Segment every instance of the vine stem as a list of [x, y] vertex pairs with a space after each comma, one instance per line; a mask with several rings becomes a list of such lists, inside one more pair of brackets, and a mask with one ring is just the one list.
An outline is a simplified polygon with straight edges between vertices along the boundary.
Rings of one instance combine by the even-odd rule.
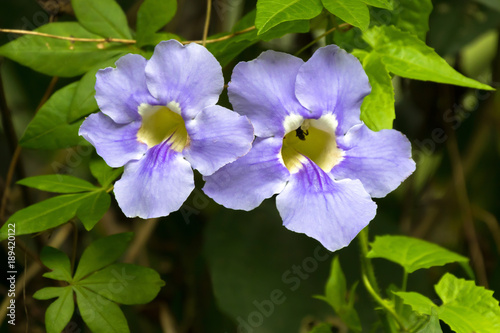
[[203, 34], [202, 45], [204, 46], [206, 45], [209, 27], [210, 24], [211, 12], [212, 1], [211, 0], [207, 0], [207, 5], [206, 16]]
[[100, 38], [96, 39], [92, 38], [83, 38], [64, 36], [53, 35], [51, 34], [34, 31], [27, 30], [13, 29], [6, 29], [0, 28], [0, 32], [9, 33], [19, 34], [24, 35], [34, 35], [43, 37], [47, 37], [55, 39], [65, 40], [73, 42], [95, 42], [97, 43], [114, 42], [126, 44], [135, 44], [136, 40], [123, 39], [113, 38]]
[[362, 279], [366, 289], [377, 303], [382, 306], [385, 310], [393, 316], [396, 321], [403, 331], [407, 331], [404, 324], [402, 320], [393, 308], [386, 303], [373, 288], [366, 274], [362, 274]]
[[[10, 33], [14, 33], [22, 35], [33, 35], [43, 37], [66, 40], [74, 42], [89, 42], [100, 43], [113, 42], [127, 44], [135, 44], [137, 40], [133, 40], [110, 38], [102, 38], [98, 39], [86, 38], [81, 38], [62, 36], [55, 35], [33, 31], [26, 30], [12, 29], [4, 29], [0, 28], [0, 32]], [[205, 44], [213, 43], [226, 40], [241, 34], [255, 30], [256, 26], [252, 26], [232, 33], [228, 35], [217, 38], [211, 39], [206, 39]], [[205, 42], [202, 40], [194, 40], [190, 41], [181, 41], [182, 44], [188, 44], [193, 43], [202, 44]]]

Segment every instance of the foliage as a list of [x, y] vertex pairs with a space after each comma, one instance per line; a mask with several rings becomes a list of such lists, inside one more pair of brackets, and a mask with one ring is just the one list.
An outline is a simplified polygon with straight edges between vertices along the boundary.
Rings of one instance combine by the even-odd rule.
[[[335, 327], [327, 318], [334, 313], [353, 333], [368, 329], [390, 332], [443, 332], [440, 321], [459, 333], [500, 331], [500, 308], [493, 291], [480, 286], [468, 264], [470, 258], [416, 237], [389, 235], [401, 232], [382, 219], [397, 220], [380, 204], [382, 217], [374, 222], [384, 225], [372, 243], [361, 249], [361, 273], [352, 269], [354, 261], [346, 259], [341, 267], [339, 258], [359, 258], [352, 245], [335, 256], [328, 271], [329, 255], [319, 256], [313, 241], [297, 236], [282, 236], [269, 220], [278, 219], [275, 212], [269, 212], [266, 205], [248, 215], [251, 222], [238, 224], [241, 214], [233, 212], [216, 212], [212, 202], [200, 205], [195, 194], [193, 200], [200, 208], [184, 207], [173, 217], [189, 222], [189, 217], [206, 207], [199, 224], [209, 221], [206, 230], [196, 229], [196, 240], [201, 243], [199, 233], [203, 232], [203, 247], [179, 236], [177, 249], [189, 258], [174, 259], [166, 265], [183, 265], [190, 260], [196, 264], [182, 272], [191, 277], [210, 271], [200, 280], [191, 279], [186, 285], [211, 283], [208, 317], [214, 314], [222, 324], [213, 325], [210, 318], [204, 318], [206, 326], [257, 331], [296, 331], [307, 311], [314, 312], [320, 323], [309, 332], [331, 332]], [[254, 59], [262, 49], [283, 49], [307, 60], [313, 45], [335, 42], [359, 59], [373, 88], [361, 105], [361, 119], [373, 131], [392, 129], [395, 121], [409, 121], [404, 116], [396, 118], [396, 103], [403, 86], [431, 84], [438, 93], [439, 104], [456, 97], [448, 90], [457, 85], [468, 96], [493, 93], [492, 85], [484, 83], [497, 73], [463, 73], [457, 52], [467, 45], [474, 52], [471, 41], [500, 22], [500, 6], [493, 0], [458, 1], [451, 4], [445, 0], [259, 0], [238, 7], [242, 12], [226, 30], [208, 29], [211, 34], [202, 42], [223, 66], [227, 81], [237, 61]], [[116, 223], [111, 229], [100, 224], [107, 211], [123, 219], [112, 198], [113, 182], [121, 176], [124, 168], [112, 169], [98, 156], [83, 159], [74, 174], [48, 174], [47, 167], [36, 172], [27, 167], [30, 177], [18, 177], [16, 184], [23, 186], [22, 191], [35, 190], [37, 200], [15, 207], [0, 229], [0, 240], [8, 240], [12, 227], [38, 255], [37, 246], [45, 243], [44, 238], [72, 221], [77, 234], [93, 240], [84, 250], [73, 273], [74, 258], [81, 243], [73, 239], [73, 259], [54, 247], [46, 246], [39, 253], [40, 260], [49, 270], [42, 276], [58, 281], [57, 287], [49, 283], [33, 295], [37, 301], [55, 299], [45, 310], [46, 332], [62, 332], [75, 315], [75, 301], [81, 318], [92, 332], [131, 332], [135, 326], [126, 309], [123, 313], [118, 304], [131, 305], [150, 303], [164, 284], [156, 270], [128, 263], [115, 263], [131, 245], [132, 232], [99, 238], [107, 230], [122, 230], [124, 224]], [[75, 14], [50, 21], [0, 46], [0, 55], [34, 71], [37, 79], [43, 75], [62, 78], [25, 127], [18, 144], [24, 149], [51, 159], [63, 149], [93, 149], [77, 132], [86, 117], [99, 109], [94, 97], [97, 71], [114, 65], [123, 54], [134, 53], [150, 58], [153, 47], [163, 40], [174, 39], [189, 43], [178, 26], [192, 24], [180, 21], [182, 3], [175, 0], [147, 0], [131, 4], [112, 0], [72, 0], [70, 13]], [[427, 269], [441, 278], [433, 287], [441, 301], [435, 301], [419, 292], [406, 290], [408, 275], [427, 274]], [[444, 28], [430, 36], [429, 22], [438, 22], [441, 14], [450, 20], [458, 13], [466, 18], [454, 25], [466, 27], [459, 34]], [[375, 274], [374, 265], [386, 265], [380, 257], [403, 267], [403, 282], [399, 287], [389, 276]], [[422, 168], [414, 179], [417, 194], [434, 184], [427, 179], [439, 171]], [[470, 114], [454, 111], [446, 125], [447, 138]], [[466, 157], [458, 156], [461, 172], [466, 174], [479, 142]], [[462, 279], [445, 271], [455, 269], [453, 263], [461, 263], [471, 280]], [[455, 177], [453, 190], [444, 191], [439, 182], [436, 199], [458, 190], [461, 182]], [[436, 152], [438, 141], [415, 140], [418, 146]], [[306, 275], [304, 253], [313, 253], [314, 269]], [[180, 295], [169, 290], [177, 308], [192, 290]], [[16, 164], [15, 158], [3, 183], [8, 190]], [[425, 103], [432, 91], [426, 90], [411, 97]], [[231, 1], [218, 0], [212, 7], [227, 10]], [[479, 172], [480, 184], [495, 183]], [[361, 281], [372, 303], [357, 289]], [[465, 212], [483, 212], [476, 206], [468, 205]], [[418, 166], [434, 163], [427, 154]], [[482, 215], [494, 227], [498, 223], [486, 213]], [[392, 285], [384, 295], [378, 283], [386, 278], [380, 285]], [[326, 280], [324, 295], [310, 296], [322, 292], [317, 288]], [[160, 311], [164, 319], [170, 315], [162, 303]], [[2, 203], [2, 216], [9, 193], [6, 189]], [[457, 166], [450, 153], [450, 167], [454, 173]], [[425, 121], [419, 116], [410, 119], [411, 124]], [[483, 164], [498, 165], [498, 160], [492, 158]], [[263, 319], [260, 325], [251, 324], [254, 317]], [[472, 265], [478, 274], [477, 252]], [[2, 130], [7, 133], [10, 125], [5, 119]], [[498, 123], [497, 114], [484, 117]], [[489, 243], [477, 245], [492, 249], [494, 241]], [[173, 234], [185, 232], [176, 225]], [[183, 305], [186, 310], [200, 304]], [[224, 93], [220, 102], [228, 104]], [[448, 168], [438, 173], [452, 174]], [[498, 261], [498, 253], [489, 263]], [[493, 200], [485, 194], [484, 202]], [[0, 108], [7, 106], [1, 99]], [[456, 145], [465, 145], [466, 139]]]

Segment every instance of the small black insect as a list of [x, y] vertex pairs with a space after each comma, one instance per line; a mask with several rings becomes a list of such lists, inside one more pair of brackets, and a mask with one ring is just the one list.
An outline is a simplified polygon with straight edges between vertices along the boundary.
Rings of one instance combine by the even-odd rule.
[[305, 141], [305, 135], [306, 137], [309, 133], [309, 131], [307, 130], [303, 131], [301, 127], [300, 127], [296, 129], [296, 135], [300, 140]]

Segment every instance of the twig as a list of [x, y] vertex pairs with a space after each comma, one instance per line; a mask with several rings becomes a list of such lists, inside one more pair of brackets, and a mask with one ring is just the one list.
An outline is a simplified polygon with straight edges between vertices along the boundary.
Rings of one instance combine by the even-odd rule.
[[159, 304], [159, 314], [160, 324], [162, 328], [162, 332], [167, 333], [178, 333], [179, 331], [176, 326], [175, 318], [165, 302], [163, 302]]
[[212, 0], [207, 0], [207, 7], [206, 16], [203, 34], [202, 45], [205, 46], [206, 44], [208, 33], [210, 23], [211, 13]]
[[140, 221], [141, 225], [140, 229], [136, 232], [136, 236], [133, 241], [125, 255], [124, 262], [126, 263], [130, 263], [134, 262], [137, 256], [141, 250], [148, 241], [154, 230], [159, 220], [158, 218], [153, 218], [155, 219], [150, 219], [146, 221]]
[[[135, 44], [136, 40], [121, 39], [111, 38], [100, 38], [96, 39], [88, 38], [80, 38], [54, 35], [32, 31], [27, 30], [11, 29], [1, 29], [0, 27], [0, 32], [10, 32], [18, 34], [27, 35], [34, 35], [42, 37], [46, 37], [50, 38], [66, 40], [74, 42], [88, 42], [99, 43], [112, 42], [128, 44]], [[205, 41], [206, 44], [213, 43], [229, 39], [236, 36], [256, 29], [255, 25], [239, 31], [237, 31], [228, 35], [217, 38], [211, 39], [206, 39]], [[181, 41], [182, 44], [188, 44], [192, 43], [203, 44], [204, 42], [203, 40], [195, 40], [191, 41]]]
[[4, 29], [0, 28], [0, 32], [9, 33], [19, 34], [24, 35], [33, 35], [43, 37], [53, 38], [54, 39], [65, 40], [73, 42], [87, 42], [104, 43], [108, 42], [109, 43], [113, 42], [127, 44], [135, 44], [136, 40], [123, 39], [113, 38], [96, 38], [98, 39], [90, 38], [83, 38], [64, 36], [53, 35], [51, 34], [34, 31], [27, 30], [13, 29]]
[[449, 134], [449, 140], [447, 141], [448, 151], [451, 161], [451, 165], [458, 203], [462, 212], [463, 224], [465, 236], [469, 246], [469, 249], [473, 265], [477, 274], [478, 284], [488, 288], [488, 282], [484, 261], [474, 225], [471, 205], [468, 196], [465, 179], [465, 175], [458, 147], [454, 131], [450, 129]]
[[482, 221], [486, 224], [490, 231], [496, 244], [498, 253], [500, 253], [500, 225], [496, 217], [491, 213], [485, 210], [478, 206], [473, 204], [472, 207], [472, 212], [474, 216], [478, 219]]
[[324, 32], [324, 33], [317, 37], [312, 41], [295, 53], [295, 56], [297, 56], [310, 47], [316, 43], [321, 39], [329, 34], [333, 32], [339, 28], [347, 27], [352, 28], [352, 26], [351, 25], [347, 23], [343, 23]]
[[[226, 40], [241, 34], [255, 30], [257, 28], [254, 26], [252, 26], [239, 31], [237, 31], [228, 35], [217, 38], [211, 39], [207, 39], [205, 43], [208, 44]], [[202, 44], [204, 40], [196, 40], [192, 41], [183, 41], [180, 43], [184, 44], [188, 44], [193, 43]]]

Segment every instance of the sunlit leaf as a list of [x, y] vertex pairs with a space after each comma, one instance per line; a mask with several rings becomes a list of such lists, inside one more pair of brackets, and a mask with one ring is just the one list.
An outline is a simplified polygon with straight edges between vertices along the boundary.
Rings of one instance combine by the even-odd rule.
[[493, 90], [490, 86], [466, 77], [461, 74], [454, 69], [432, 49], [414, 35], [400, 30], [393, 26], [386, 26], [382, 27], [374, 27], [364, 33], [364, 39], [373, 47], [374, 51], [378, 54], [388, 70], [395, 74], [406, 78], [450, 84], [480, 89], [487, 90]]
[[320, 0], [259, 0], [257, 3], [257, 11], [255, 23], [259, 34], [262, 34], [281, 23], [289, 21], [302, 20], [306, 20], [311, 19], [320, 14], [323, 7]]
[[393, 236], [388, 235], [384, 236], [377, 236], [371, 245], [371, 249], [367, 255], [368, 258], [384, 258], [401, 265], [409, 274], [419, 269], [428, 268], [435, 266], [440, 266], [454, 262], [468, 262], [468, 258], [465, 257], [429, 242], [415, 238], [403, 236]]
[[329, 12], [337, 16], [344, 21], [354, 26], [358, 27], [362, 30], [366, 30], [369, 26], [370, 20], [369, 10], [367, 6], [363, 1], [359, 0], [322, 0], [325, 7]]

